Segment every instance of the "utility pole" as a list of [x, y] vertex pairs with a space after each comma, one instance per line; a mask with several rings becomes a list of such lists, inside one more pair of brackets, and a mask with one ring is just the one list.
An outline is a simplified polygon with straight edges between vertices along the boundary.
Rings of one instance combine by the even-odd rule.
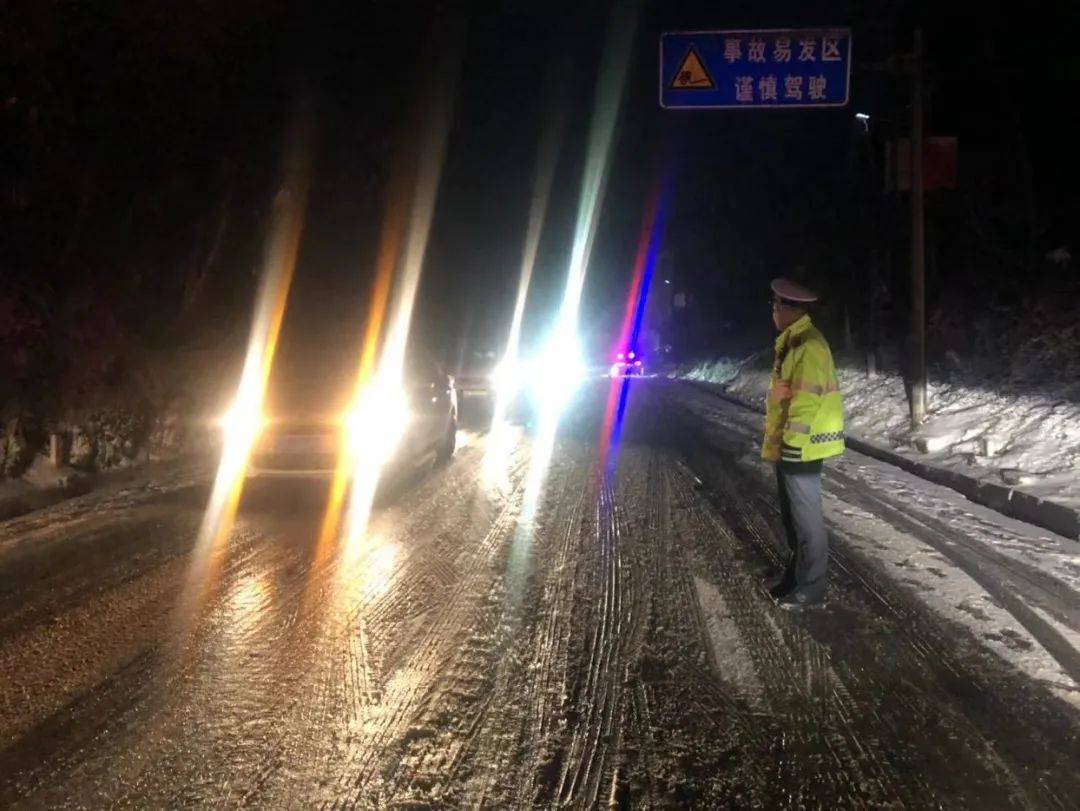
[[911, 421], [913, 428], [920, 425], [925, 421], [927, 404], [925, 282], [924, 184], [923, 177], [923, 88], [922, 63], [923, 53], [922, 30], [916, 30], [914, 36], [912, 79], [911, 190], [911, 199], [912, 327], [913, 349], [911, 401]]

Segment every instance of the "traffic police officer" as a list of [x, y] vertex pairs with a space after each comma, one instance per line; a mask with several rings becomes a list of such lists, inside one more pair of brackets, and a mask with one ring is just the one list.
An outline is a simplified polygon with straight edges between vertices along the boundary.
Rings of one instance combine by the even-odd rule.
[[792, 555], [785, 569], [771, 578], [768, 584], [770, 593], [784, 608], [800, 608], [824, 601], [828, 556], [828, 541], [822, 513], [821, 478], [823, 460], [844, 453], [843, 405], [830, 348], [823, 335], [813, 325], [807, 308], [818, 299], [814, 292], [788, 279], [775, 279], [771, 285], [773, 293], [772, 314], [775, 327], [780, 333], [775, 343], [775, 354], [767, 404], [762, 458], [775, 464], [782, 521]]

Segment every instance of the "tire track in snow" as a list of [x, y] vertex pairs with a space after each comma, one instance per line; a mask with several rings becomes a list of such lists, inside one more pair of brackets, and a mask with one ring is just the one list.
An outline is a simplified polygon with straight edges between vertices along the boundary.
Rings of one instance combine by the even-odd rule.
[[509, 540], [515, 528], [523, 487], [519, 481], [464, 565], [460, 567], [461, 575], [436, 616], [427, 626], [414, 654], [390, 674], [383, 688], [383, 712], [378, 713], [365, 724], [364, 735], [353, 742], [347, 764], [340, 769], [338, 801], [331, 803], [334, 807], [364, 801], [373, 790], [376, 798], [386, 790], [386, 778], [380, 778], [378, 774], [393, 770], [404, 740], [430, 735], [431, 731], [420, 723], [425, 704], [438, 694], [438, 675], [447, 671], [463, 655], [475, 655], [475, 650], [459, 648], [474, 620], [478, 600], [484, 600], [495, 574], [492, 564], [498, 549]]
[[[290, 545], [287, 539], [262, 538], [257, 558], [239, 557], [251, 563], [237, 571], [233, 560], [223, 572], [218, 596], [201, 621], [199, 633], [177, 657], [177, 665], [144, 672], [130, 701], [118, 701], [119, 709], [93, 743], [94, 758], [86, 759], [86, 746], [69, 757], [43, 763], [41, 773], [55, 776], [34, 783], [47, 790], [34, 796], [64, 798], [65, 786], [81, 785], [80, 793], [88, 797], [96, 789], [103, 804], [123, 799], [165, 805], [230, 794], [229, 785], [258, 785], [286, 763], [282, 748], [288, 726], [281, 722], [300, 714], [312, 696], [303, 686], [324, 678], [326, 665], [344, 648], [357, 611], [327, 618], [330, 568], [308, 572], [303, 562], [307, 547]], [[424, 492], [441, 487], [452, 493], [461, 486], [456, 479], [475, 487], [475, 473], [462, 464], [411, 496], [418, 508], [409, 513], [401, 530], [422, 550], [433, 527], [447, 526], [450, 533], [467, 538], [468, 515], [446, 512], [440, 500], [426, 504]], [[226, 598], [246, 576], [243, 571], [284, 576], [285, 588], [275, 592], [274, 610], [238, 617]], [[206, 656], [212, 650], [244, 652], [243, 667], [221, 672], [221, 655]], [[126, 678], [102, 686], [110, 692], [125, 691]], [[415, 575], [406, 565], [394, 578], [399, 582]], [[87, 713], [102, 702], [86, 701]], [[260, 694], [268, 685], [275, 685], [272, 693]], [[182, 794], [168, 787], [186, 785]], [[323, 721], [315, 734], [327, 731]], [[241, 657], [228, 654], [240, 666]], [[91, 718], [79, 726], [94, 726]], [[335, 717], [330, 728], [341, 726]], [[276, 673], [289, 674], [282, 681]]]
[[505, 594], [500, 640], [496, 648], [497, 665], [493, 669], [490, 701], [484, 707], [469, 745], [461, 749], [452, 767], [463, 785], [459, 805], [471, 807], [506, 807], [523, 804], [539, 771], [543, 738], [535, 739], [535, 717], [548, 718], [546, 712], [535, 707], [550, 696], [553, 667], [560, 661], [560, 647], [556, 632], [558, 611], [557, 590], [552, 586], [568, 562], [568, 542], [580, 520], [585, 497], [587, 469], [580, 461], [549, 473], [547, 491], [559, 493], [544, 499], [532, 527], [522, 527], [529, 541], [528, 574], [517, 585], [521, 592], [511, 597]]
[[[982, 731], [986, 713], [979, 711], [969, 718], [967, 713], [981, 705], [971, 700], [975, 692], [951, 689], [956, 673], [967, 673], [977, 685], [982, 679], [957, 661], [948, 650], [932, 661], [925, 652], [935, 646], [915, 629], [896, 622], [895, 615], [873, 607], [903, 601], [893, 590], [879, 583], [875, 589], [866, 588], [866, 579], [843, 556], [845, 552], [834, 545], [832, 556], [836, 573], [830, 588], [831, 608], [802, 620], [816, 637], [827, 638], [835, 653], [832, 658], [836, 676], [855, 701], [854, 707], [841, 709], [840, 717], [852, 719], [858, 728], [869, 729], [866, 737], [851, 744], [858, 751], [869, 741], [889, 773], [915, 775], [926, 789], [912, 794], [893, 781], [905, 802], [925, 802], [928, 796], [948, 797], [953, 792], [1004, 799], [1015, 805], [1026, 805], [1025, 791], [1032, 797], [1052, 796], [1028, 779], [1022, 789], [1019, 777], [1027, 772], [1012, 770], [1000, 756], [1000, 736], [987, 737]], [[758, 521], [748, 522], [740, 534], [752, 542], [757, 560], [774, 560], [777, 552], [752, 528], [768, 522], [761, 515]], [[955, 786], [956, 772], [941, 765], [968, 762], [971, 775], [964, 786]], [[740, 467], [728, 463], [712, 478], [729, 488]], [[722, 512], [731, 506], [755, 503], [747, 498], [727, 499], [722, 492], [714, 498]], [[890, 671], [883, 672], [874, 655], [887, 655], [894, 664]], [[889, 626], [906, 643], [898, 648], [887, 641]], [[761, 503], [776, 522], [776, 507], [764, 499]], [[824, 626], [837, 622], [849, 629], [845, 634]], [[927, 762], [925, 752], [939, 750], [940, 756]], [[879, 602], [885, 592], [889, 593], [886, 603]], [[883, 747], [882, 737], [893, 740]], [[706, 463], [699, 457], [694, 466]]]
[[[869, 792], [881, 802], [909, 802], [930, 796], [929, 787], [917, 785], [918, 779], [898, 779], [883, 765], [889, 761], [880, 742], [862, 739], [845, 721], [858, 715], [845, 686], [837, 677], [824, 650], [790, 619], [771, 616], [777, 611], [764, 594], [755, 577], [736, 564], [747, 540], [754, 546], [766, 547], [763, 518], [749, 509], [747, 500], [725, 488], [720, 500], [735, 513], [726, 522], [719, 519], [706, 504], [694, 499], [693, 476], [684, 470], [675, 476], [675, 492], [693, 506], [684, 514], [688, 524], [680, 535], [694, 541], [697, 559], [705, 561], [714, 584], [730, 610], [739, 638], [744, 640], [755, 666], [780, 747], [774, 780], [794, 797], [813, 803], [813, 799], [802, 794], [823, 783], [835, 796], [853, 800]], [[832, 768], [803, 755], [824, 749], [832, 758]], [[839, 718], [838, 729], [832, 722]]]

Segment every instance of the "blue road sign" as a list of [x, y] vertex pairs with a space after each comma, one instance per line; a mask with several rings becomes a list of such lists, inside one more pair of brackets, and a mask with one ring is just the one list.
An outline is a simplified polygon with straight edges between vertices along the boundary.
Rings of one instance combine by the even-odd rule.
[[850, 28], [817, 28], [786, 30], [747, 30], [664, 33], [660, 41], [660, 103], [663, 108], [677, 109], [838, 107], [846, 105], [849, 97], [852, 43]]

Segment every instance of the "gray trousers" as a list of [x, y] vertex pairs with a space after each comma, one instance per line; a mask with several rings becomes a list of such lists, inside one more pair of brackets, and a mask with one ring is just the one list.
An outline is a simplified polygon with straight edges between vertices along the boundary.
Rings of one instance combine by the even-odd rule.
[[785, 572], [784, 582], [812, 600], [824, 598], [828, 559], [828, 540], [822, 512], [821, 481], [822, 462], [780, 463], [775, 464], [781, 515], [787, 541], [792, 553]]

